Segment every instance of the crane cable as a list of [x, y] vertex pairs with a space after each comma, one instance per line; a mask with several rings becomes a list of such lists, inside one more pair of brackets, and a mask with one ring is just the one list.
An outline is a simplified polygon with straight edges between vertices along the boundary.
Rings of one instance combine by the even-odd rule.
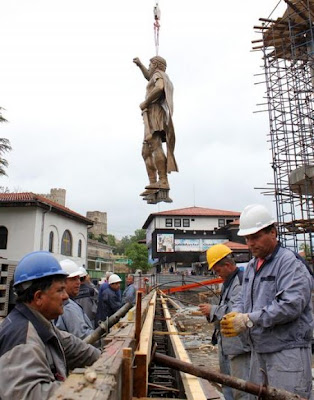
[[156, 52], [156, 56], [158, 56], [159, 48], [159, 39], [160, 21], [160, 14], [161, 16], [160, 10], [158, 4], [158, 0], [157, 0], [153, 10], [154, 16], [154, 35]]

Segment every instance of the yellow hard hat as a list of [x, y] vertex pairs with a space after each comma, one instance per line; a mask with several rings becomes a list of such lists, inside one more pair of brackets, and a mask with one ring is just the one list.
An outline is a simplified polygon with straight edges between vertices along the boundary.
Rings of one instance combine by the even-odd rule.
[[209, 270], [218, 262], [228, 255], [229, 254], [233, 252], [230, 248], [223, 244], [216, 244], [208, 249], [206, 253]]

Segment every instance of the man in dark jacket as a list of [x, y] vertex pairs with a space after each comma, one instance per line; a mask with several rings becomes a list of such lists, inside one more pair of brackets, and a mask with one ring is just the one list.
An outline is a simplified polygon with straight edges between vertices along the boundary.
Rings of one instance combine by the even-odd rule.
[[102, 298], [98, 301], [102, 301], [103, 305], [102, 310], [103, 312], [100, 318], [103, 322], [108, 317], [112, 315], [122, 307], [121, 293], [120, 288], [121, 278], [116, 274], [112, 274], [109, 278], [108, 282], [109, 286], [102, 291]]
[[69, 370], [78, 367], [83, 367], [93, 364], [100, 356], [99, 350], [69, 333], [60, 331], [50, 322], [63, 313], [63, 303], [68, 297], [65, 288], [65, 281], [67, 274], [62, 270], [58, 261], [48, 252], [39, 251], [28, 254], [17, 265], [14, 278], [14, 287], [17, 294], [17, 305], [5, 319], [0, 326], [0, 400], [9, 400], [13, 399], [26, 400], [48, 399], [65, 379]]

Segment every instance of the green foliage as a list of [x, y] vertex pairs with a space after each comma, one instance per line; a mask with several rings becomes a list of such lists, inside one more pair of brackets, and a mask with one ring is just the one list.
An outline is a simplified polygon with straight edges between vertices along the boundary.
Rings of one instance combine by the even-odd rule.
[[128, 259], [132, 260], [132, 264], [131, 266], [132, 270], [140, 269], [144, 272], [148, 270], [149, 269], [148, 260], [148, 251], [145, 245], [134, 242], [131, 242], [127, 247], [125, 253], [128, 258]]
[[92, 232], [88, 232], [88, 239], [95, 240], [95, 236]]
[[2, 112], [2, 110], [4, 110], [1, 106], [0, 109], [0, 122], [7, 122], [7, 120], [3, 117]]
[[[108, 238], [108, 243], [109, 245], [114, 247], [113, 252], [115, 254], [122, 255], [126, 255], [126, 251], [128, 247], [132, 244], [138, 244], [138, 241], [143, 240], [146, 238], [146, 231], [143, 229], [136, 229], [133, 235], [124, 236], [120, 241], [117, 241], [115, 237], [109, 233]], [[146, 247], [144, 244], [144, 248], [146, 249]], [[141, 267], [136, 267], [139, 268]]]
[[122, 255], [127, 253], [125, 253], [127, 247], [131, 242], [131, 240], [129, 236], [125, 236], [117, 243], [116, 248], [114, 252], [114, 254], [118, 254]]
[[116, 245], [116, 239], [114, 235], [110, 234], [108, 234], [107, 238], [107, 242], [109, 246], [114, 247], [116, 247], [117, 243]]
[[299, 247], [300, 250], [304, 251], [305, 255], [304, 259], [305, 258], [307, 260], [311, 260], [312, 256], [311, 251], [311, 249], [309, 245], [305, 243], [302, 243]]
[[134, 233], [133, 237], [132, 235], [131, 237], [131, 241], [134, 242], [138, 242], [140, 240], [145, 240], [146, 238], [146, 230], [142, 229], [137, 229]]
[[108, 242], [106, 236], [103, 234], [99, 234], [101, 235], [97, 236], [96, 240], [99, 242], [106, 244], [108, 244]]
[[5, 152], [9, 152], [12, 149], [10, 144], [9, 140], [4, 138], [0, 138], [0, 176], [3, 175], [7, 175], [4, 168], [8, 166], [8, 161], [1, 157]]

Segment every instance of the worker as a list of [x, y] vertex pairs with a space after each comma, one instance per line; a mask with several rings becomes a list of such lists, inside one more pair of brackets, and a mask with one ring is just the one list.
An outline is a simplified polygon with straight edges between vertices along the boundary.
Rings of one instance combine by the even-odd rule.
[[97, 308], [98, 296], [98, 292], [95, 287], [90, 281], [90, 278], [88, 273], [84, 267], [80, 267], [81, 271], [80, 280], [80, 287], [78, 295], [75, 297], [75, 301], [81, 306], [85, 313], [91, 321], [93, 328], [94, 326]]
[[[160, 189], [169, 189], [169, 186], [167, 174], [178, 170], [174, 155], [175, 143], [175, 133], [172, 120], [173, 108], [173, 86], [166, 72], [167, 64], [165, 58], [158, 56], [154, 56], [150, 61], [148, 70], [137, 57], [132, 60], [140, 69], [144, 77], [148, 81], [145, 100], [140, 105], [143, 115], [145, 134], [142, 149], [142, 156], [144, 160], [149, 180], [149, 184], [141, 195], [149, 194], [151, 190]], [[167, 148], [167, 157], [165, 154], [162, 146], [162, 142], [166, 142]]]
[[126, 304], [128, 302], [134, 305], [136, 301], [136, 290], [134, 284], [134, 276], [130, 274], [127, 277], [126, 282], [127, 286], [123, 292], [122, 297], [122, 304]]
[[116, 274], [112, 274], [109, 278], [108, 282], [109, 286], [102, 291], [102, 296], [99, 300], [102, 304], [103, 308], [103, 312], [100, 318], [103, 322], [108, 317], [109, 317], [121, 308], [122, 304], [120, 286], [122, 279]]
[[274, 219], [264, 205], [254, 204], [246, 207], [240, 217], [240, 229], [238, 235], [245, 237], [247, 244], [254, 257], [248, 264], [244, 273], [244, 279], [241, 294], [233, 306], [233, 311], [225, 316], [221, 323], [221, 333], [228, 337], [233, 337], [245, 331], [249, 332], [252, 355], [249, 381], [259, 384], [265, 384], [297, 394], [304, 398], [310, 398], [312, 384], [311, 363], [311, 346], [313, 323], [311, 300], [311, 293], [313, 282], [313, 278], [305, 266], [290, 249], [283, 248], [277, 239], [277, 230], [274, 223]]
[[[241, 290], [243, 273], [236, 265], [232, 255], [232, 250], [224, 244], [216, 244], [207, 250], [206, 254], [209, 269], [222, 278], [224, 282], [222, 286], [221, 293], [218, 305], [207, 303], [199, 305], [200, 310], [207, 318], [209, 322], [214, 322], [215, 326], [212, 342], [214, 344], [218, 343], [219, 364], [221, 373], [234, 376], [241, 379], [248, 380], [250, 360], [250, 347], [245, 338], [235, 337], [232, 338], [222, 337], [220, 333], [220, 322], [224, 315], [228, 313], [232, 310], [232, 305]], [[223, 385], [222, 388], [225, 400], [241, 400], [249, 398], [247, 393]]]
[[98, 295], [97, 308], [95, 320], [95, 328], [97, 328], [99, 323], [99, 321], [103, 321], [104, 315], [104, 303], [102, 300], [103, 291], [107, 288], [109, 287], [109, 277], [114, 273], [110, 271], [106, 271], [105, 276], [101, 281], [99, 288]]
[[81, 306], [75, 301], [75, 297], [78, 295], [80, 287], [80, 280], [82, 273], [82, 269], [73, 261], [69, 259], [65, 259], [60, 262], [62, 270], [68, 274], [66, 281], [65, 289], [69, 297], [64, 302], [64, 310], [63, 314], [59, 316], [55, 322], [56, 326], [61, 330], [66, 331], [82, 339], [91, 334], [94, 329], [93, 325]]
[[0, 325], [0, 396], [1, 400], [17, 399], [22, 400], [38, 399], [45, 400], [51, 396], [65, 379], [69, 370], [78, 367], [84, 367], [92, 364], [100, 357], [100, 351], [71, 334], [59, 330], [50, 322], [63, 313], [63, 303], [68, 297], [65, 288], [65, 281], [67, 273], [62, 270], [60, 265], [50, 252], [38, 251], [25, 255], [16, 267], [14, 275], [14, 288], [17, 295], [16, 306]]

